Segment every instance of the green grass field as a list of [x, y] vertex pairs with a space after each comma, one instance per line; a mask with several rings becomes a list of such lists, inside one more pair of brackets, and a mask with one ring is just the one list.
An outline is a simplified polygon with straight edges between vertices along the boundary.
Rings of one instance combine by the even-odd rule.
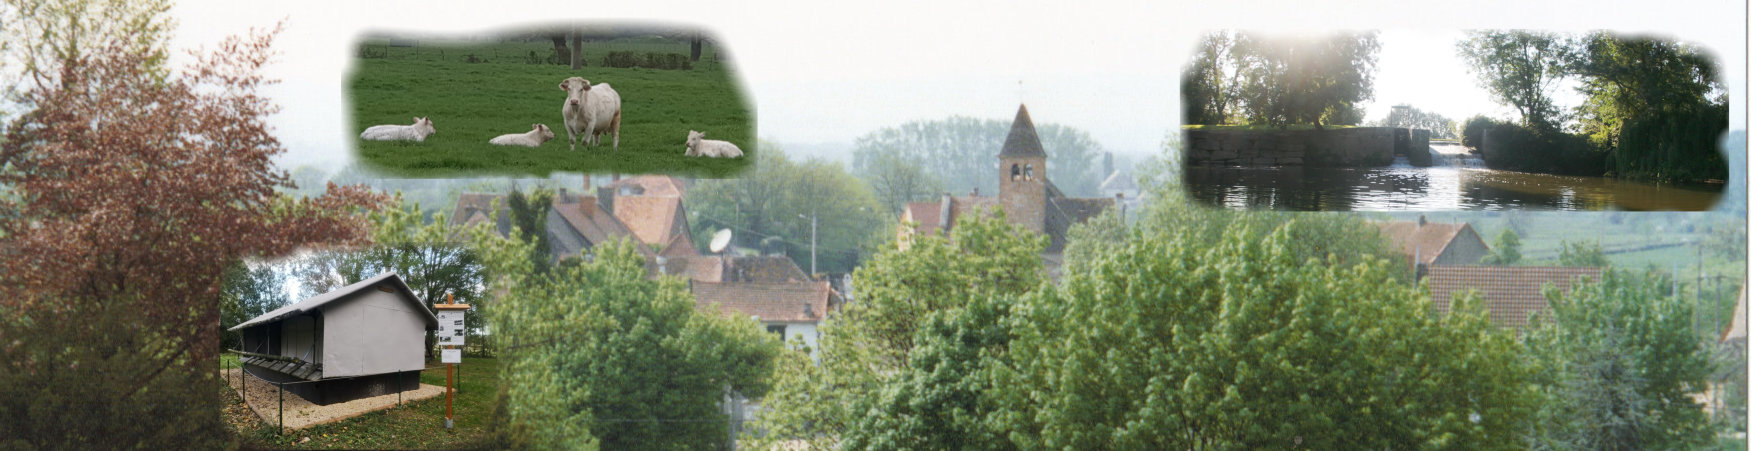
[[[455, 428], [447, 431], [443, 426], [445, 398], [441, 396], [371, 413], [334, 423], [278, 434], [274, 423], [259, 421], [252, 413], [238, 431], [247, 447], [313, 449], [341, 448], [354, 449], [470, 449], [485, 446], [490, 433], [488, 429], [495, 406], [498, 387], [498, 365], [495, 358], [465, 358], [459, 368], [458, 390], [453, 405]], [[445, 384], [446, 374], [443, 368], [422, 371], [420, 379], [421, 383], [441, 386]], [[240, 403], [234, 391], [227, 390], [230, 404]], [[438, 366], [436, 362], [428, 362], [428, 366]]]
[[[353, 111], [351, 133], [361, 161], [375, 170], [402, 177], [448, 177], [492, 175], [547, 175], [554, 171], [593, 173], [656, 173], [715, 178], [734, 176], [749, 166], [755, 151], [754, 112], [730, 66], [713, 61], [715, 50], [711, 46], [690, 71], [602, 67], [603, 56], [612, 51], [688, 53], [685, 43], [653, 39], [621, 39], [584, 45], [585, 68], [575, 71], [564, 65], [544, 64], [553, 49], [548, 41], [420, 42], [419, 47], [392, 47], [381, 41], [365, 41], [358, 50], [373, 57], [359, 58], [348, 91]], [[611, 85], [622, 99], [622, 122], [619, 151], [613, 151], [609, 135], [600, 146], [568, 149], [561, 107], [566, 97], [558, 83], [573, 75]], [[411, 124], [414, 117], [430, 117], [437, 132], [422, 142], [363, 141], [356, 136], [370, 125]], [[706, 131], [708, 139], [729, 140], [748, 154], [739, 160], [687, 157], [683, 156], [688, 130]], [[557, 137], [537, 148], [489, 145], [488, 140], [502, 134], [529, 132], [533, 123], [547, 124]], [[528, 64], [530, 51], [542, 64]]]

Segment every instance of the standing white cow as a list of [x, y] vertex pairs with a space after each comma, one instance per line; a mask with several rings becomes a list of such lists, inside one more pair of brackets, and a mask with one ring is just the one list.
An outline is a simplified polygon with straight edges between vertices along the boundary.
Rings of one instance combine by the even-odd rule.
[[613, 147], [617, 151], [621, 116], [621, 99], [609, 84], [602, 83], [592, 86], [589, 81], [580, 77], [571, 77], [558, 84], [562, 90], [567, 92], [567, 99], [561, 109], [571, 149], [575, 150], [577, 135], [582, 134], [586, 145], [599, 145], [599, 135], [609, 133], [614, 135]]
[[422, 142], [427, 137], [435, 133], [435, 128], [430, 120], [424, 117], [416, 117], [413, 125], [378, 125], [367, 128], [361, 134], [361, 138], [367, 140], [384, 141], [407, 140]]

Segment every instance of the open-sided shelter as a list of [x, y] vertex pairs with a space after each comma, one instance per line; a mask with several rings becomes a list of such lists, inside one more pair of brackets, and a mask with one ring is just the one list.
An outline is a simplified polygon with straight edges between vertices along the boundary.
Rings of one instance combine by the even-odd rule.
[[323, 405], [418, 388], [418, 372], [424, 368], [426, 331], [437, 329], [437, 319], [420, 298], [392, 271], [274, 310], [231, 328], [241, 331], [243, 352], [240, 362], [249, 374], [269, 381], [287, 383], [286, 389], [316, 404]]

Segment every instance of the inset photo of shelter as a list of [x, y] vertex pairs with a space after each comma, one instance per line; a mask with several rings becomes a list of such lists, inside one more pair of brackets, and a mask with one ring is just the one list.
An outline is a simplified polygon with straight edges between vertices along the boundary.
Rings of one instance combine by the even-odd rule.
[[546, 175], [554, 171], [583, 172], [656, 173], [715, 178], [734, 176], [749, 166], [756, 146], [753, 103], [743, 92], [729, 53], [719, 40], [703, 28], [625, 23], [572, 23], [531, 26], [476, 34], [393, 32], [368, 33], [359, 40], [347, 91], [357, 158], [374, 170], [402, 177], [448, 177], [490, 175]]

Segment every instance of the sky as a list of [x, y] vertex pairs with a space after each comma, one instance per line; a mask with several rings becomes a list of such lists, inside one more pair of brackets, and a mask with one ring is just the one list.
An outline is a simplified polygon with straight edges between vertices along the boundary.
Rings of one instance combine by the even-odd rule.
[[289, 151], [281, 164], [338, 167], [352, 160], [343, 89], [356, 41], [367, 31], [406, 31], [471, 34], [564, 20], [657, 22], [704, 27], [733, 53], [744, 86], [755, 103], [760, 137], [781, 143], [846, 143], [874, 130], [910, 121], [962, 116], [1008, 120], [1023, 101], [1036, 122], [1068, 125], [1086, 131], [1109, 151], [1140, 156], [1160, 151], [1164, 137], [1178, 126], [1178, 74], [1203, 31], [1217, 29], [1304, 32], [1350, 29], [1379, 29], [1382, 47], [1369, 119], [1383, 116], [1392, 104], [1409, 103], [1459, 121], [1479, 112], [1508, 118], [1510, 111], [1494, 104], [1454, 55], [1454, 42], [1466, 28], [1525, 28], [1572, 32], [1605, 29], [1629, 33], [1652, 33], [1696, 43], [1716, 52], [1729, 86], [1733, 129], [1745, 128], [1746, 3], [1716, 0], [1646, 1], [1531, 1], [1440, 2], [1410, 7], [1396, 1], [1136, 2], [1089, 1], [1072, 3], [1036, 1], [718, 2], [683, 0], [581, 2], [277, 2], [238, 7], [236, 2], [181, 0], [172, 12], [179, 22], [174, 47], [195, 48], [284, 19], [286, 28], [275, 45], [282, 52], [268, 74], [283, 81], [267, 91], [284, 109], [272, 120]]

